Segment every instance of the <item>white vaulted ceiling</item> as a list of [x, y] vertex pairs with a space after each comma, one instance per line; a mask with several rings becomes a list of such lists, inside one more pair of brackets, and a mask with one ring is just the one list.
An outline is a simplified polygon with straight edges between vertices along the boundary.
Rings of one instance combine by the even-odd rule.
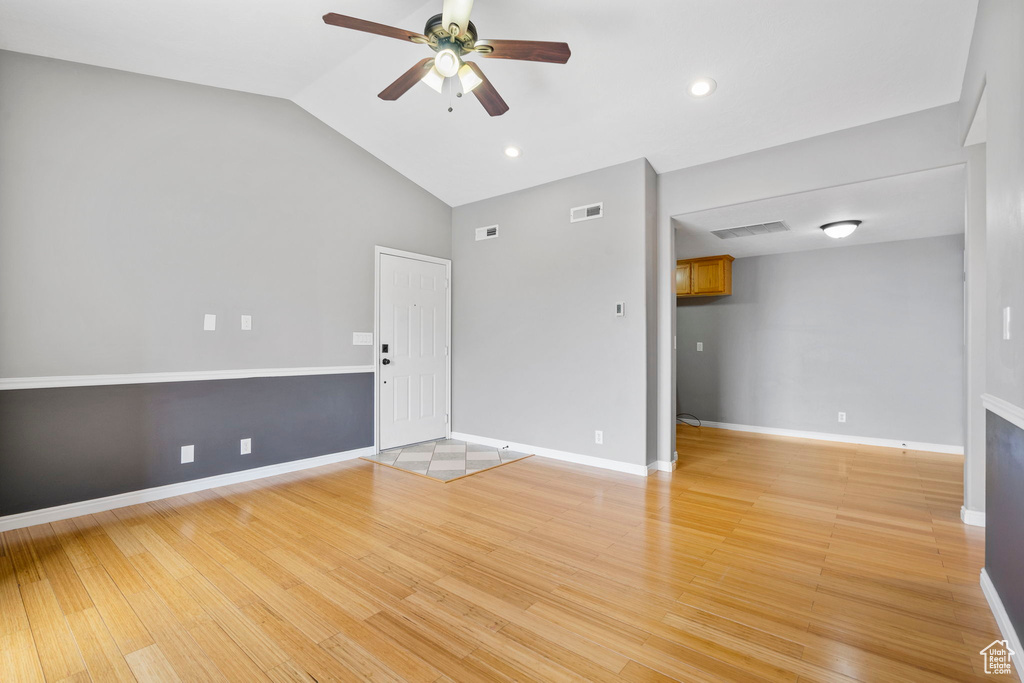
[[[456, 101], [448, 114], [448, 99], [419, 84], [397, 102], [382, 102], [375, 95], [419, 59], [431, 54], [426, 47], [328, 26], [320, 19], [325, 12], [336, 12], [418, 31], [442, 3], [393, 0], [149, 0], [4, 0], [0, 5], [0, 48], [290, 99], [452, 206], [646, 156], [661, 173], [953, 102], [958, 98], [978, 0], [770, 0], [657, 0], [614, 2], [600, 0], [522, 1], [476, 0], [472, 16], [481, 37], [568, 41], [574, 55], [566, 66], [485, 59], [476, 59], [512, 109], [500, 118], [489, 118], [472, 96]], [[698, 75], [716, 78], [719, 90], [705, 101], [688, 96], [686, 84]], [[512, 161], [501, 152], [508, 143], [521, 147], [524, 155]]]

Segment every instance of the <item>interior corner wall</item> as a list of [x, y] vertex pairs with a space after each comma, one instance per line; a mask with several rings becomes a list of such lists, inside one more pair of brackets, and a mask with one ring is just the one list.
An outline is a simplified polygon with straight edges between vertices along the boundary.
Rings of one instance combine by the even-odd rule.
[[[955, 235], [742, 258], [733, 261], [733, 295], [678, 300], [678, 408], [705, 421], [959, 447], [963, 444], [963, 235]], [[838, 412], [845, 412], [846, 422], [838, 423]]]
[[[647, 346], [645, 213], [650, 177], [643, 159], [454, 208], [452, 229], [453, 285], [453, 426], [457, 432], [640, 466], [646, 465]], [[605, 217], [570, 224], [570, 208], [603, 201]], [[475, 241], [475, 228], [499, 224], [499, 238]], [[625, 304], [624, 318], [614, 314], [617, 301]], [[603, 431], [604, 444], [595, 444], [595, 430]]]
[[986, 414], [983, 399], [985, 392], [988, 324], [986, 318], [987, 306], [987, 283], [985, 238], [986, 222], [985, 144], [978, 144], [967, 147], [968, 157], [966, 180], [964, 283], [965, 304], [964, 313], [965, 334], [964, 359], [964, 508], [966, 512], [985, 513]]
[[[965, 136], [982, 91], [987, 105], [985, 165], [986, 207], [985, 251], [986, 255], [986, 378], [985, 383], [987, 416], [986, 491], [986, 571], [1017, 634], [1024, 634], [1024, 584], [1019, 580], [1024, 573], [1024, 489], [1024, 323], [1024, 170], [1024, 33], [1024, 3], [1005, 0], [980, 0], [960, 103], [961, 136]], [[1010, 338], [1004, 338], [1003, 317], [1005, 308], [1011, 309]]]
[[[372, 347], [352, 345], [352, 333], [373, 330], [374, 246], [378, 244], [448, 258], [451, 247], [451, 208], [288, 101], [9, 52], [0, 55], [0, 379], [312, 367], [313, 376], [0, 390], [0, 515], [372, 445]], [[360, 373], [315, 376], [316, 368], [361, 367]], [[196, 463], [180, 465], [181, 445], [196, 445]], [[253, 454], [239, 456], [239, 438], [253, 438]], [[203, 331], [203, 314], [217, 314], [217, 330]], [[252, 315], [252, 331], [240, 331], [241, 314]]]

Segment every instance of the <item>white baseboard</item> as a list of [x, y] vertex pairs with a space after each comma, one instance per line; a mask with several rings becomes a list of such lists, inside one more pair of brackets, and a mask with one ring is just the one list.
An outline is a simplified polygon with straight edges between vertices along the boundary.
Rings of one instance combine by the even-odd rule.
[[985, 526], [986, 518], [986, 513], [982, 511], [971, 510], [966, 508], [966, 507], [962, 505], [960, 514], [962, 522], [968, 525], [983, 527]]
[[507, 447], [511, 450], [567, 462], [632, 474], [647, 477], [649, 468], [645, 465], [632, 464], [596, 457], [534, 446], [498, 439], [467, 434], [459, 432], [452, 432], [451, 438], [472, 443], [499, 448]]
[[950, 454], [963, 455], [964, 451], [962, 446], [866, 437], [776, 428], [707, 421], [702, 421], [702, 426], [729, 430], [836, 442], [924, 451]]
[[1011, 657], [1015, 669], [1019, 678], [1024, 682], [1024, 650], [1021, 642], [1008, 615], [995, 587], [985, 569], [981, 569], [980, 581], [981, 587], [1003, 637], [1007, 641], [1009, 648], [1016, 654]]
[[32, 511], [0, 517], [0, 531], [22, 528], [157, 500], [232, 484], [250, 481], [330, 464], [374, 454], [378, 451], [373, 446], [319, 456], [162, 486]]
[[659, 460], [651, 464], [647, 467], [652, 468], [652, 467], [658, 471], [668, 472], [670, 473], [674, 471], [672, 466], [672, 462]]

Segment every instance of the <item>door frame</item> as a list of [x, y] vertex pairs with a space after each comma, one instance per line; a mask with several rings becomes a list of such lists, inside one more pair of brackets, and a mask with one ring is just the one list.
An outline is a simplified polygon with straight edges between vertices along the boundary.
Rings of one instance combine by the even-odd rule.
[[445, 267], [446, 287], [446, 327], [445, 332], [446, 352], [446, 414], [448, 418], [446, 423], [445, 438], [450, 438], [452, 431], [452, 413], [451, 406], [452, 384], [452, 360], [453, 352], [451, 342], [452, 283], [451, 274], [451, 259], [442, 258], [376, 245], [374, 256], [374, 340], [373, 352], [374, 372], [374, 447], [379, 453], [380, 439], [380, 345], [380, 273], [381, 257], [385, 255], [404, 258], [442, 265]]

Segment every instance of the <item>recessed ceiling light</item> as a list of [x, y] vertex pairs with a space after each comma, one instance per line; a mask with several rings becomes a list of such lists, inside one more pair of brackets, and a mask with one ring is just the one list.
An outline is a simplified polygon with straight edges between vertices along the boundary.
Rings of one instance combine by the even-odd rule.
[[504, 151], [505, 155], [511, 158], [516, 158], [521, 155], [521, 151], [518, 147], [510, 145], [506, 147]]
[[832, 238], [837, 239], [845, 238], [853, 233], [861, 223], [863, 221], [857, 220], [850, 220], [830, 223], [820, 226], [826, 235]]
[[717, 83], [712, 79], [707, 77], [703, 77], [695, 80], [690, 83], [689, 90], [690, 94], [695, 97], [705, 97], [713, 93], [717, 87]]

